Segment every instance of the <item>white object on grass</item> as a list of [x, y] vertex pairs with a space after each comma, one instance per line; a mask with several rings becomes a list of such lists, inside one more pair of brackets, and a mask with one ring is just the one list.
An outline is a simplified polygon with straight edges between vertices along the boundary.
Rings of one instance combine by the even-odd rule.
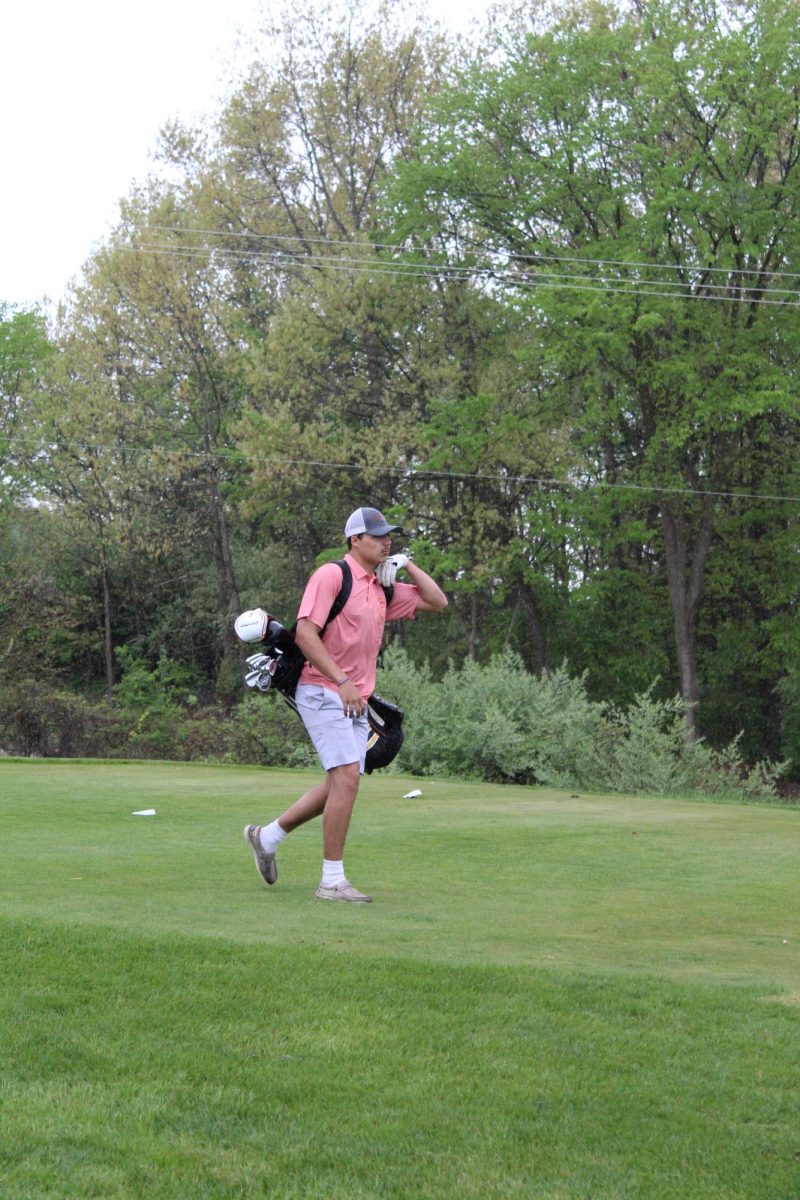
[[407, 799], [420, 797], [422, 794], [421, 790], [415, 789], [404, 795], [403, 798]]
[[131, 815], [152, 816], [156, 815], [156, 810], [151, 808], [149, 809], [134, 811]]

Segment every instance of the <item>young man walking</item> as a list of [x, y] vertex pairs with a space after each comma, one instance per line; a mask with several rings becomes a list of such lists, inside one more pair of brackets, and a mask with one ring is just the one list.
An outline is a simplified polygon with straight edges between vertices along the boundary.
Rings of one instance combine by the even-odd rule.
[[[369, 732], [367, 701], [375, 687], [377, 664], [386, 620], [413, 619], [417, 613], [440, 612], [447, 607], [447, 599], [434, 580], [403, 554], [391, 556], [391, 534], [400, 528], [389, 524], [377, 509], [366, 507], [353, 511], [344, 527], [348, 546], [346, 558], [352, 573], [352, 590], [342, 610], [320, 635], [342, 583], [342, 569], [335, 563], [327, 563], [311, 575], [299, 608], [295, 642], [307, 660], [295, 693], [296, 706], [320, 758], [326, 776], [269, 826], [247, 825], [243, 834], [252, 848], [257, 869], [268, 885], [277, 880], [277, 848], [289, 833], [315, 817], [323, 815], [323, 874], [315, 896], [321, 899], [360, 903], [372, 901], [346, 878], [343, 859], [347, 833], [364, 766]], [[404, 569], [411, 583], [395, 582], [397, 572]], [[394, 589], [388, 608], [383, 588], [391, 585]]]

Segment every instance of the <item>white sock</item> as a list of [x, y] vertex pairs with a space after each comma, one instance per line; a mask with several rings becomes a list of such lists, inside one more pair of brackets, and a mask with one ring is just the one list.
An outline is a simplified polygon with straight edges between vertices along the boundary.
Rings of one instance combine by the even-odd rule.
[[329, 860], [323, 859], [323, 865], [321, 885], [327, 887], [332, 887], [344, 881], [345, 877], [344, 869], [342, 860]]
[[278, 845], [281, 842], [289, 835], [282, 828], [276, 819], [270, 825], [262, 827], [259, 836], [262, 847], [266, 853], [275, 853]]

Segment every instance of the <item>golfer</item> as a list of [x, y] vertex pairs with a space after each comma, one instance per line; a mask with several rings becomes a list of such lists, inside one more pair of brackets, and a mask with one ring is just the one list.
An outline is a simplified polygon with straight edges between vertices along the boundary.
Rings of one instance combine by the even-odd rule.
[[[412, 619], [419, 613], [444, 611], [448, 601], [436, 583], [404, 554], [391, 555], [391, 534], [398, 531], [376, 508], [361, 507], [349, 516], [344, 530], [348, 548], [346, 558], [352, 573], [352, 590], [340, 614], [328, 626], [323, 640], [320, 635], [342, 584], [342, 570], [335, 562], [322, 565], [309, 579], [299, 608], [295, 641], [307, 660], [294, 695], [297, 707], [325, 771], [325, 777], [268, 826], [247, 825], [243, 834], [253, 850], [257, 870], [268, 885], [277, 882], [277, 846], [295, 829], [318, 816], [323, 816], [323, 861], [321, 881], [315, 895], [321, 899], [360, 903], [372, 901], [347, 879], [344, 867], [344, 847], [365, 761], [368, 737], [367, 700], [374, 690], [377, 665], [386, 620]], [[396, 573], [403, 568], [412, 582], [395, 582]], [[388, 608], [383, 588], [392, 584], [394, 589]]]

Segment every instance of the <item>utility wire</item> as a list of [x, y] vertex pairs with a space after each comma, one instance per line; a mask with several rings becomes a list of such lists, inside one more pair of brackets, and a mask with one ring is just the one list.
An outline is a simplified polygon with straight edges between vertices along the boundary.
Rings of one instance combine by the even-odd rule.
[[[529, 263], [532, 258], [544, 261], [565, 262], [598, 266], [618, 266], [636, 269], [668, 270], [701, 273], [718, 272], [727, 275], [750, 275], [760, 273], [761, 268], [755, 267], [749, 268], [717, 267], [700, 264], [677, 264], [585, 257], [533, 251], [525, 255], [503, 251], [503, 257], [509, 260]], [[152, 225], [147, 229], [178, 235], [195, 234], [207, 237], [236, 238], [295, 243], [301, 246], [312, 244], [327, 246], [358, 246], [352, 239], [339, 239], [298, 235], [260, 234], [243, 231], [226, 231]], [[375, 250], [386, 250], [398, 253], [397, 243], [380, 243], [366, 239]], [[800, 278], [800, 273], [780, 271], [779, 278]]]
[[[437, 470], [412, 466], [383, 465], [377, 468], [367, 468], [360, 464], [339, 462], [332, 460], [289, 458], [282, 456], [254, 456], [231, 450], [201, 451], [161, 448], [157, 453], [165, 458], [173, 456], [206, 460], [212, 458], [230, 462], [240, 462], [252, 465], [283, 465], [355, 472], [372, 469], [382, 473], [402, 476], [409, 481], [416, 479], [486, 481], [501, 484], [522, 484], [578, 490], [583, 488], [633, 491], [651, 494], [662, 494], [799, 503], [800, 496], [791, 496], [653, 485], [614, 483], [602, 480], [584, 482], [522, 474], [518, 475], [501, 472], [465, 472]], [[97, 443], [55, 440], [53, 451], [68, 449], [85, 452], [121, 453], [144, 455], [154, 458], [156, 454], [151, 448], [122, 443], [111, 446]]]
[[[442, 274], [468, 278], [473, 276], [506, 279], [514, 282], [520, 279], [552, 279], [560, 281], [582, 280], [602, 284], [633, 284], [637, 287], [665, 286], [674, 289], [674, 295], [686, 295], [681, 289], [688, 286], [678, 281], [650, 280], [608, 280], [602, 276], [563, 274], [531, 267], [514, 274], [501, 268], [460, 266], [456, 264], [387, 263], [380, 259], [353, 257], [339, 258], [323, 255], [292, 255], [285, 251], [262, 251], [228, 250], [216, 247], [178, 247], [156, 243], [141, 243], [131, 248], [138, 251], [160, 253], [169, 256], [203, 258], [219, 254], [236, 258], [263, 260], [279, 263], [285, 262], [292, 266], [313, 265], [350, 268], [389, 269], [402, 273]], [[754, 285], [751, 290], [761, 293], [785, 294], [800, 297], [800, 289], [788, 289]], [[703, 289], [730, 292], [732, 284], [704, 284]]]
[[[149, 254], [178, 261], [196, 261], [214, 257], [287, 269], [322, 269], [360, 275], [381, 275], [426, 278], [454, 278], [495, 280], [517, 286], [522, 284], [568, 291], [593, 291], [604, 295], [613, 294], [684, 300], [770, 305], [783, 307], [800, 305], [800, 290], [753, 285], [746, 289], [741, 285], [704, 284], [702, 293], [686, 290], [689, 285], [660, 280], [612, 280], [589, 276], [562, 275], [530, 268], [514, 273], [498, 269], [438, 265], [387, 263], [380, 260], [351, 258], [339, 259], [316, 255], [295, 256], [284, 252], [229, 250], [217, 247], [175, 247], [152, 243], [139, 243], [128, 248], [135, 253]], [[769, 295], [784, 295], [792, 299], [769, 299]], [[711, 288], [728, 293], [721, 295], [708, 294]], [[642, 290], [656, 287], [671, 289], [664, 291]]]

